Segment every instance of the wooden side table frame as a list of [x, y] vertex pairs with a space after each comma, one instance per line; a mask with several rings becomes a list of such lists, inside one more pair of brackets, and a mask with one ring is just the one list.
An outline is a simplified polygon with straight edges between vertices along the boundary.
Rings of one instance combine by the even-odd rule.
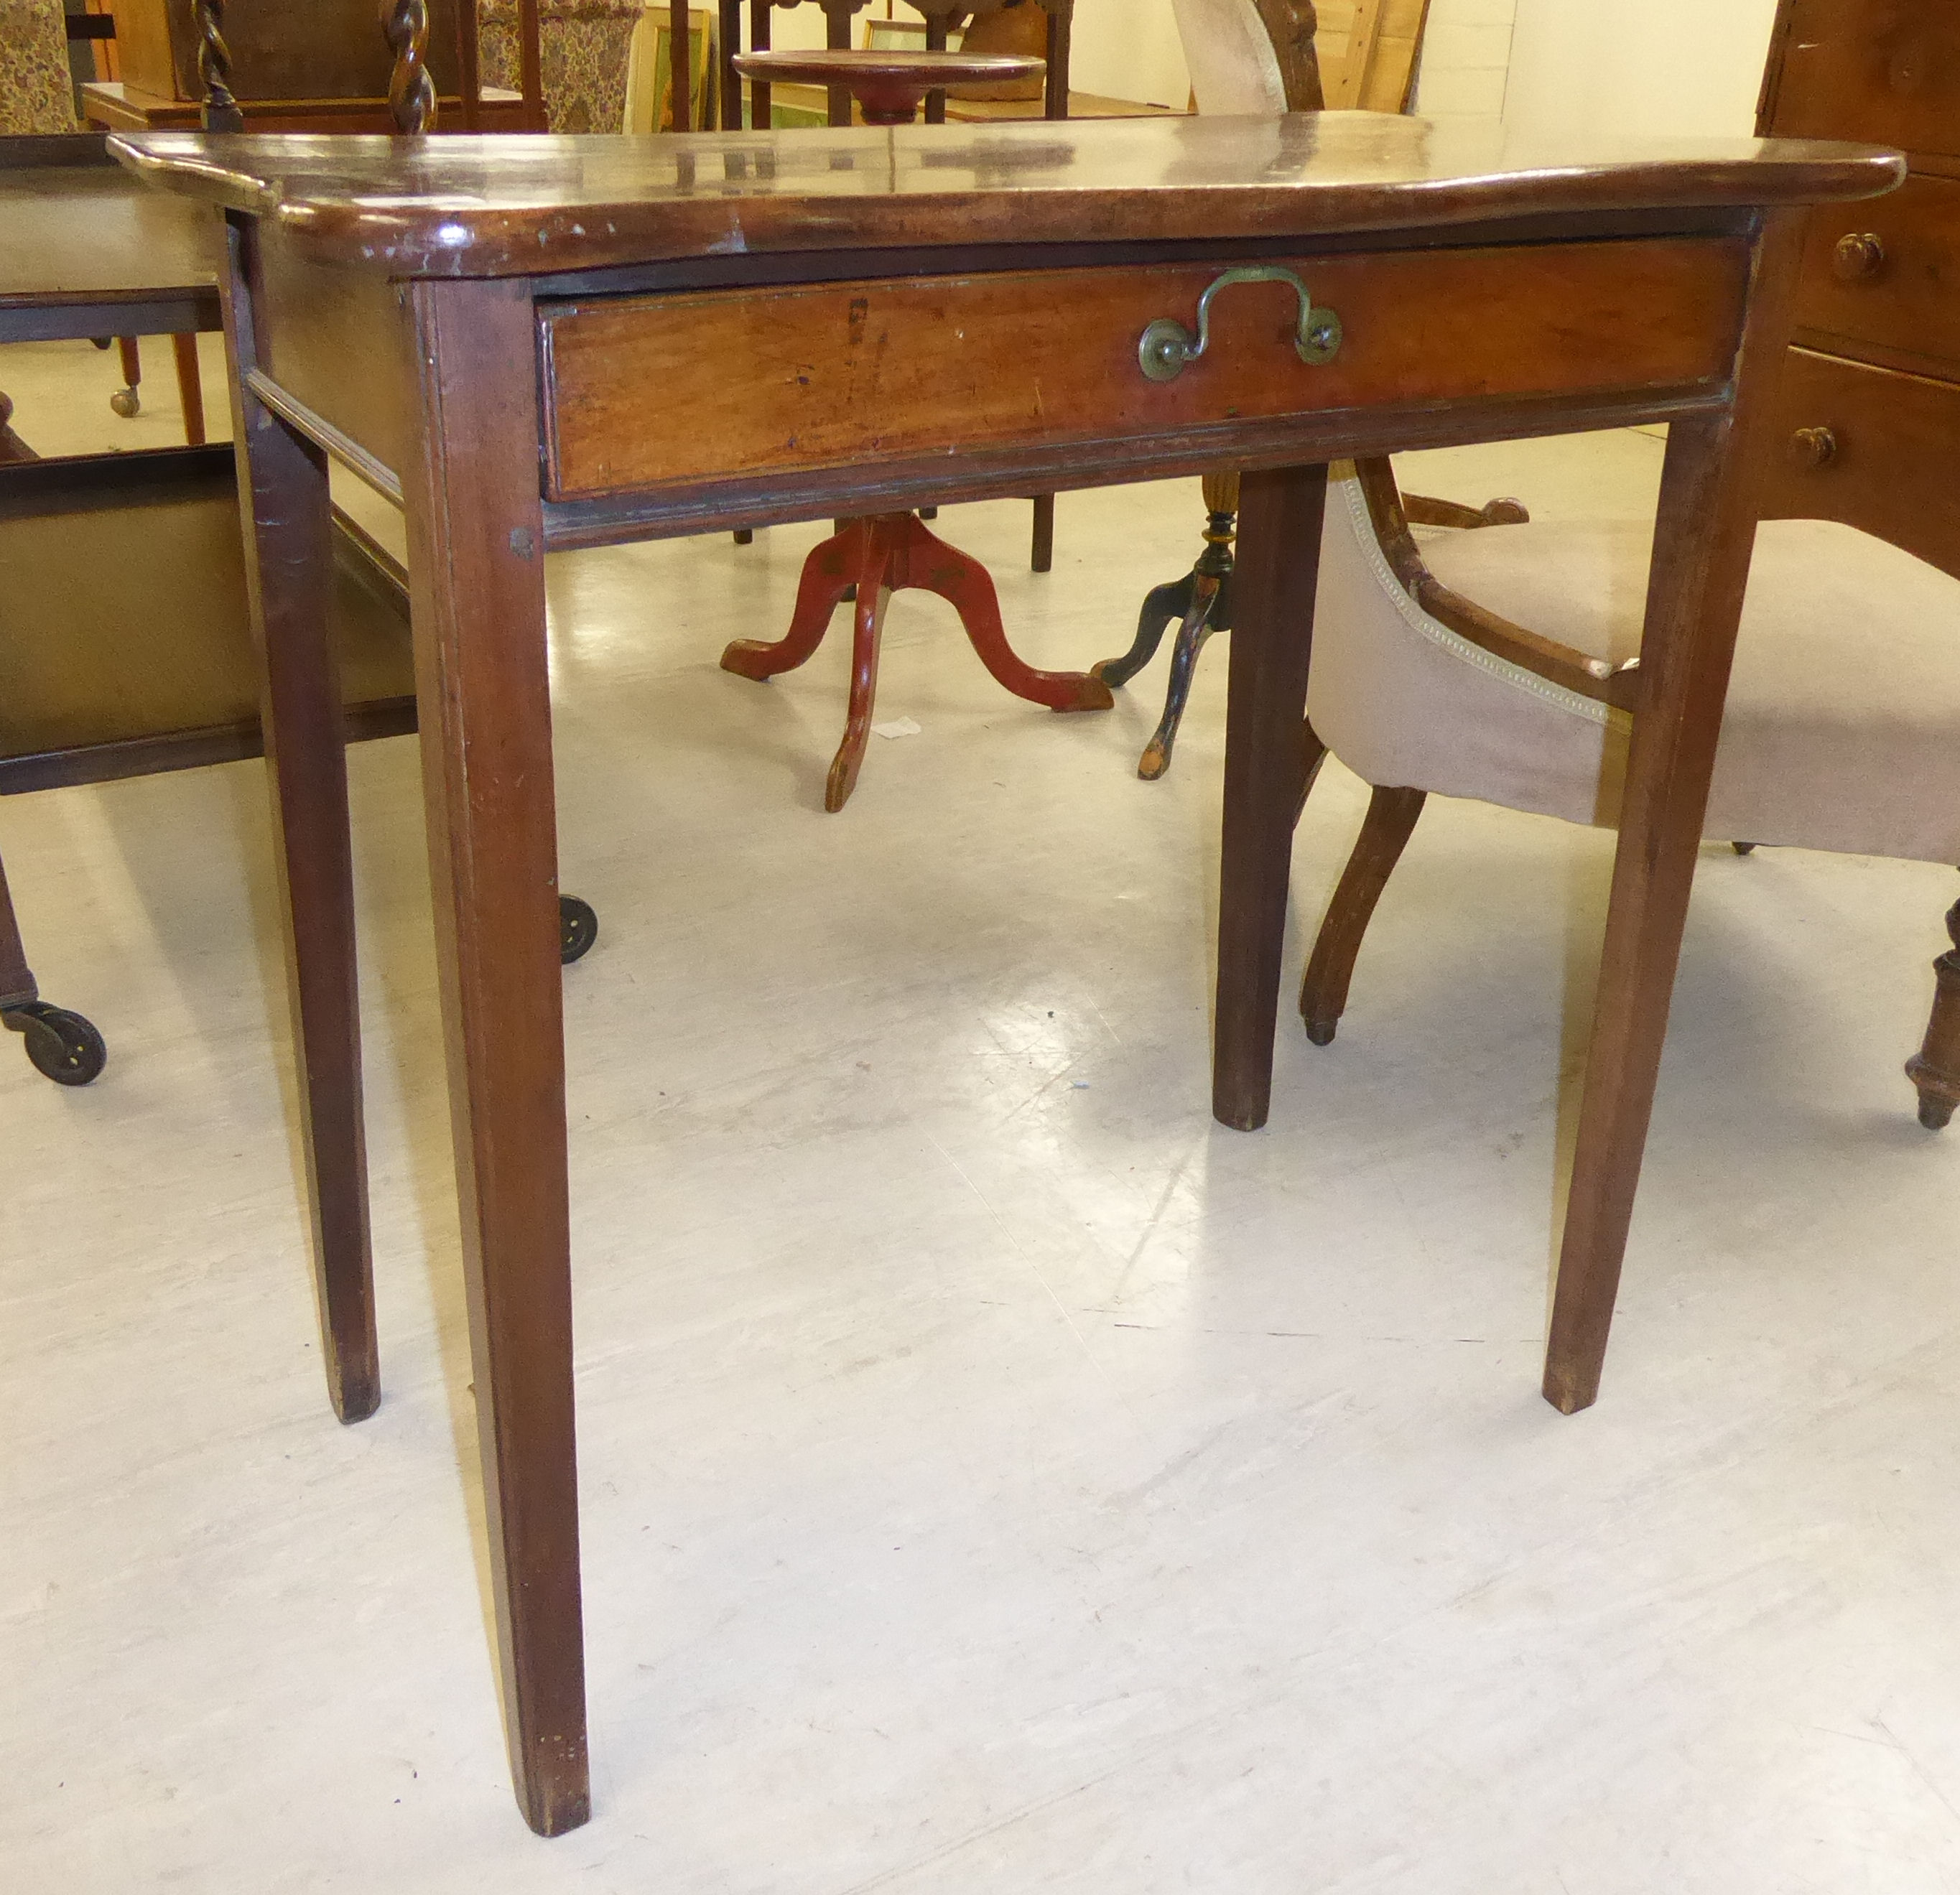
[[[509, 164], [495, 139], [314, 145], [154, 135], [119, 141], [125, 157], [164, 185], [223, 205], [230, 215], [226, 313], [250, 498], [296, 1006], [308, 1045], [358, 1047], [345, 779], [320, 604], [332, 454], [406, 505], [431, 860], [506, 1730], [520, 1807], [541, 1833], [570, 1829], [589, 1814], [574, 1432], [566, 1147], [543, 555], [548, 549], [1240, 466], [1247, 469], [1229, 695], [1213, 1109], [1248, 1130], [1266, 1118], [1327, 462], [1417, 447], [1656, 421], [1670, 424], [1635, 728], [1547, 1372], [1547, 1394], [1567, 1410], [1592, 1399], [1631, 1208], [1753, 531], [1747, 447], [1784, 336], [1802, 205], [1890, 189], [1901, 167], [1892, 154], [1821, 145], [1538, 150], [1516, 171], [1481, 134], [1374, 115], [563, 140]], [[337, 1390], [376, 1393], [358, 1057], [324, 1073], [304, 1072], [318, 1271]], [[1208, 345], [1169, 377], [1144, 370], [1165, 321], [1189, 328], [1213, 291]], [[756, 331], [798, 335], [800, 375], [727, 377]], [[957, 371], [928, 366], [915, 339], [952, 319], [973, 342]], [[859, 399], [880, 358], [906, 364], [905, 382]], [[716, 427], [699, 428], [692, 376], [715, 390]], [[668, 375], [632, 371], [651, 348]]]

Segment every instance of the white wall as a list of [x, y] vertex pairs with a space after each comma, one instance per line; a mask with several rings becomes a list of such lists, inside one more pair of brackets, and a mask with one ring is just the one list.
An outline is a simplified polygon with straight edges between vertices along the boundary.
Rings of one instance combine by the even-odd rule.
[[1642, 0], [1636, 5], [1612, 0], [1518, 0], [1506, 114], [1507, 122], [1533, 133], [1597, 130], [1605, 133], [1657, 136], [1750, 135], [1776, 0]]
[[[1776, 0], [1433, 0], [1418, 108], [1437, 117], [1497, 116], [1531, 132], [1596, 131], [1636, 135], [1748, 135]], [[1073, 81], [1084, 91], [1182, 107], [1189, 84], [1169, 0], [1077, 0]], [[814, 5], [778, 11], [774, 37], [780, 46], [822, 44], [824, 16]], [[884, 14], [889, 0], [873, 0], [871, 12]]]
[[1189, 94], [1189, 80], [1169, 0], [1077, 0], [1071, 65], [1071, 84], [1085, 91], [1185, 109]]

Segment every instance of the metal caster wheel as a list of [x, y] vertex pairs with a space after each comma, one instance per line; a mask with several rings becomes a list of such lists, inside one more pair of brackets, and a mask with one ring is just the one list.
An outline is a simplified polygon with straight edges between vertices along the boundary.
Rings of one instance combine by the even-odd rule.
[[135, 386], [129, 386], [119, 390], [110, 397], [110, 405], [114, 413], [122, 418], [132, 418], [140, 413], [141, 404], [139, 392]]
[[77, 1087], [90, 1083], [103, 1071], [107, 1060], [106, 1043], [93, 1023], [79, 1013], [37, 1001], [9, 1010], [3, 1017], [5, 1026], [23, 1035], [28, 1059], [39, 1072], [58, 1084]]
[[590, 905], [577, 896], [561, 895], [559, 898], [562, 965], [569, 965], [584, 957], [597, 940], [599, 925], [596, 912]]

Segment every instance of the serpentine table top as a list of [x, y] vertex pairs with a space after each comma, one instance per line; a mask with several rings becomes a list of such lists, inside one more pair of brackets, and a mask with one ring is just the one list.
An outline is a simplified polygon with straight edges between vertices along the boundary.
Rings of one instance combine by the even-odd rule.
[[571, 1308], [555, 828], [542, 554], [549, 548], [1238, 467], [1246, 469], [1228, 700], [1212, 1110], [1248, 1130], [1268, 1112], [1326, 464], [1337, 456], [1643, 421], [1670, 424], [1621, 833], [1564, 1229], [1544, 1389], [1567, 1412], [1594, 1399], [1638, 1174], [1755, 520], [1752, 448], [1787, 332], [1806, 206], [1882, 194], [1903, 175], [1896, 154], [1820, 143], [1532, 141], [1494, 129], [1367, 113], [611, 138], [126, 137], [117, 153], [154, 183], [228, 213], [225, 294], [250, 483], [273, 801], [282, 834], [316, 1266], [330, 1393], [343, 1420], [368, 1415], [380, 1399], [361, 1128], [350, 847], [338, 697], [323, 625], [329, 453], [405, 504], [425, 791], [507, 1742], [525, 1817], [549, 1835], [589, 1814], [571, 1364]]

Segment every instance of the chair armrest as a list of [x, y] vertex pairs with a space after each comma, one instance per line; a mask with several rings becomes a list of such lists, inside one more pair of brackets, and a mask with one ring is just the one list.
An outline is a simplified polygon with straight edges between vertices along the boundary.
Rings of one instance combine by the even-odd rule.
[[1408, 524], [1468, 529], [1496, 525], [1529, 523], [1529, 511], [1520, 501], [1511, 498], [1494, 498], [1479, 509], [1440, 499], [1411, 494], [1401, 496], [1404, 515]]
[[1406, 507], [1387, 459], [1375, 458], [1355, 463], [1378, 542], [1397, 580], [1422, 609], [1456, 633], [1496, 656], [1580, 695], [1621, 710], [1635, 710], [1641, 693], [1637, 658], [1618, 667], [1513, 623], [1444, 586], [1430, 572], [1409, 530], [1411, 517], [1422, 518], [1419, 508], [1469, 515], [1468, 521], [1430, 517], [1424, 523], [1491, 525], [1501, 523], [1491, 510], [1518, 507], [1515, 501], [1494, 501], [1484, 510], [1456, 507], [1451, 503], [1413, 500]]

